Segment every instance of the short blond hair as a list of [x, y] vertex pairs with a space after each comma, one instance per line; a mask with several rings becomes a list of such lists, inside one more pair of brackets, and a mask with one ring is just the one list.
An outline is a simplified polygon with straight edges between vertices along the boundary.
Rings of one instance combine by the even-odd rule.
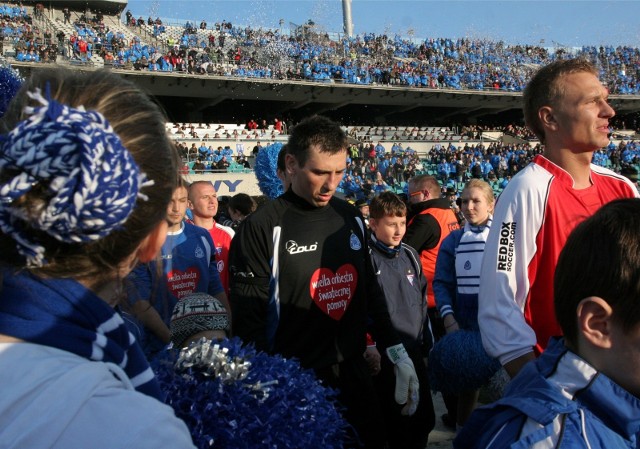
[[430, 175], [419, 175], [414, 177], [409, 180], [409, 191], [428, 190], [434, 198], [438, 198], [441, 193], [441, 187], [439, 182], [434, 176]]

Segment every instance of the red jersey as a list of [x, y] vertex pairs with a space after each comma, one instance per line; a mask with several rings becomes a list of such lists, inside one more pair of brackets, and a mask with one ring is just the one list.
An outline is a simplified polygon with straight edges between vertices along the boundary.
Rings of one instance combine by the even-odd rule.
[[573, 179], [569, 173], [539, 154], [528, 166], [515, 176], [502, 193], [497, 203], [492, 226], [485, 248], [480, 280], [478, 319], [485, 348], [491, 356], [499, 358], [503, 365], [535, 349], [538, 354], [543, 351], [550, 337], [563, 334], [555, 318], [553, 282], [557, 260], [568, 236], [579, 223], [596, 212], [602, 205], [619, 198], [638, 197], [638, 191], [626, 178], [602, 167], [591, 165], [591, 186], [585, 189], [573, 189]]

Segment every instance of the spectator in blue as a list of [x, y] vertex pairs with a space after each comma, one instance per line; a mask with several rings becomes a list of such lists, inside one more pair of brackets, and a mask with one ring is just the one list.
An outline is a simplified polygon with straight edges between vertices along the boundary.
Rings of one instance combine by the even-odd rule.
[[[461, 210], [466, 222], [463, 229], [454, 230], [443, 240], [437, 256], [436, 269], [433, 284], [436, 304], [447, 334], [451, 334], [462, 329], [475, 334], [479, 343], [481, 337], [477, 319], [480, 268], [486, 240], [491, 224], [495, 201], [493, 191], [489, 184], [482, 180], [472, 179], [465, 186], [461, 195]], [[457, 391], [456, 425], [462, 428], [475, 407], [478, 397], [478, 390], [467, 389], [464, 391]], [[472, 357], [467, 357], [453, 353], [463, 349], [455, 346], [449, 348], [453, 356], [468, 361], [467, 366], [469, 371], [475, 370], [473, 364], [478, 360], [490, 358], [483, 349]]]
[[441, 159], [440, 163], [437, 166], [437, 170], [438, 176], [444, 183], [448, 179], [450, 170], [450, 166], [449, 165], [445, 159]]
[[198, 149], [198, 152], [201, 158], [205, 159], [210, 155], [210, 151], [207, 147], [203, 141]]
[[503, 177], [499, 183], [500, 190], [504, 190], [511, 179], [511, 175], [506, 175], [504, 178]]
[[493, 170], [493, 166], [490, 162], [488, 157], [485, 157], [481, 163], [482, 175], [484, 180], [488, 180], [488, 174]]
[[386, 177], [388, 171], [391, 164], [389, 157], [383, 157], [380, 161], [378, 165], [378, 170], [383, 177]]
[[390, 189], [387, 183], [381, 178], [380, 178], [378, 179], [377, 179], [374, 185], [373, 190], [376, 195], [381, 193]]

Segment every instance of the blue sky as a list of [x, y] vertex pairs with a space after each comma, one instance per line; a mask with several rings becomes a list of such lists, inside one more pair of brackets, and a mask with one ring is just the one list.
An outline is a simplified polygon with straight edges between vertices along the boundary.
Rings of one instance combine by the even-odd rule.
[[[449, 0], [352, 0], [352, 13], [355, 33], [369, 32], [407, 35], [411, 33], [415, 38], [438, 37], [473, 37], [504, 41], [509, 44], [541, 44], [546, 47], [561, 46], [599, 45], [603, 44], [640, 46], [640, 1], [634, 0], [567, 1], [561, 0], [526, 1], [515, 0], [493, 1], [469, 0], [465, 1]], [[236, 24], [278, 28], [280, 19], [284, 19], [285, 29], [290, 22], [301, 24], [310, 19], [327, 31], [342, 32], [342, 0], [233, 0], [129, 0], [129, 8], [136, 17], [142, 15], [145, 19], [149, 16], [200, 22], [203, 18], [210, 24], [226, 19]]]

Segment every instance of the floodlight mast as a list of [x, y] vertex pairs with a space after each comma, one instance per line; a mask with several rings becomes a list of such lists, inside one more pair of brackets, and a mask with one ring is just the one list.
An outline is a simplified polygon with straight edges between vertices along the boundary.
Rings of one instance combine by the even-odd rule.
[[351, 0], [342, 0], [343, 14], [343, 24], [344, 33], [349, 37], [353, 37], [353, 27], [351, 7]]

